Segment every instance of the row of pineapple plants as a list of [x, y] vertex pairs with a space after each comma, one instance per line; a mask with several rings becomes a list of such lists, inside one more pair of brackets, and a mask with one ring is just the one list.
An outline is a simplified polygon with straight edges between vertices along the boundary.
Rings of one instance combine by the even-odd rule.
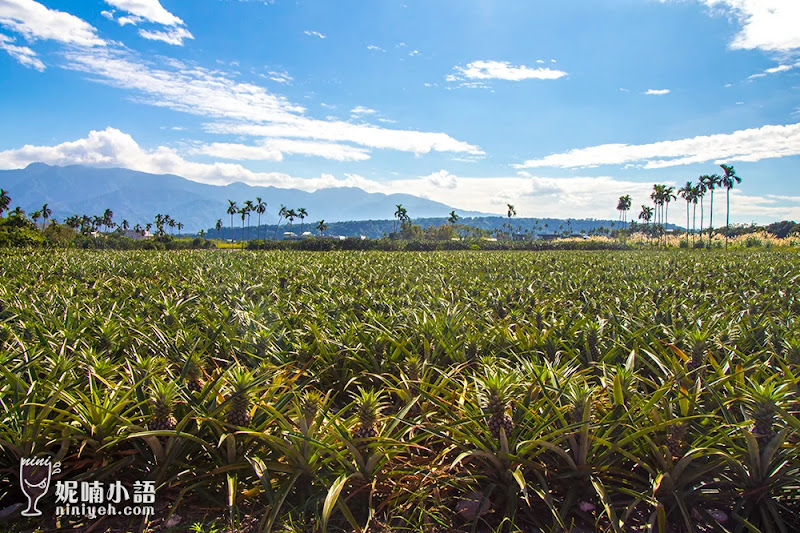
[[578, 254], [558, 253], [304, 254], [126, 253], [97, 255], [71, 252], [39, 256], [21, 253], [1, 257], [5, 283], [0, 286], [0, 391], [1, 503], [19, 498], [13, 474], [21, 457], [48, 452], [63, 461], [65, 478], [155, 479], [170, 514], [199, 503], [211, 514], [226, 514], [232, 529], [381, 531], [520, 530], [693, 531], [703, 527], [726, 531], [790, 531], [798, 526], [797, 375], [800, 353], [797, 323], [800, 306], [792, 290], [798, 279], [797, 257], [781, 252], [699, 256], [676, 253]]

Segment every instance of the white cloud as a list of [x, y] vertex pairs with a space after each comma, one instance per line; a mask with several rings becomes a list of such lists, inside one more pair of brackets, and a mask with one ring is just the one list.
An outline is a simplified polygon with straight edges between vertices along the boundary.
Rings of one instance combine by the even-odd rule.
[[194, 38], [192, 34], [186, 29], [184, 21], [167, 10], [162, 6], [159, 0], [105, 0], [106, 3], [123, 11], [129, 13], [129, 16], [118, 17], [117, 21], [121, 26], [130, 25], [137, 25], [145, 21], [151, 23], [163, 26], [164, 30], [155, 30], [139, 29], [139, 35], [145, 39], [161, 41], [173, 45], [182, 46], [185, 40]]
[[446, 134], [404, 130], [388, 129], [366, 124], [355, 124], [335, 120], [323, 121], [299, 117], [292, 122], [263, 125], [254, 124], [216, 123], [206, 124], [206, 130], [212, 133], [242, 135], [273, 138], [278, 137], [292, 137], [313, 139], [337, 142], [350, 142], [366, 147], [378, 149], [388, 149], [409, 152], [419, 155], [433, 152], [456, 152], [483, 155], [482, 151], [476, 146], [454, 139]]
[[[577, 212], [584, 218], [617, 219], [616, 200], [621, 194], [631, 194], [633, 201], [631, 219], [635, 219], [640, 204], [651, 204], [649, 196], [653, 184], [617, 179], [609, 176], [557, 178], [537, 176], [521, 171], [519, 175], [482, 178], [456, 177], [444, 170], [423, 177], [377, 181], [354, 174], [346, 174], [340, 179], [328, 173], [308, 179], [275, 172], [254, 172], [236, 163], [200, 163], [188, 161], [175, 150], [164, 146], [148, 149], [139, 146], [130, 135], [110, 127], [102, 131], [93, 131], [85, 138], [52, 146], [29, 146], [0, 152], [0, 169], [23, 168], [34, 161], [57, 165], [79, 164], [101, 168], [118, 167], [158, 174], [173, 174], [204, 183], [223, 185], [238, 181], [256, 185], [297, 188], [308, 191], [334, 187], [357, 187], [370, 192], [411, 194], [441, 202], [460, 210], [505, 213], [505, 203], [514, 203], [519, 217], [569, 217]], [[749, 197], [738, 188], [731, 191], [732, 222], [768, 221], [800, 218], [800, 198], [787, 196]], [[671, 222], [680, 223], [683, 217], [679, 209], [671, 210]]]
[[105, 11], [101, 11], [101, 15], [106, 18], [110, 20], [113, 20], [114, 18], [114, 10], [109, 11], [103, 10]]
[[176, 150], [162, 146], [152, 150], [142, 149], [130, 135], [110, 127], [102, 131], [91, 131], [86, 138], [51, 146], [35, 146], [27, 145], [21, 148], [0, 152], [0, 169], [21, 168], [33, 162], [42, 162], [54, 165], [66, 165], [77, 164], [104, 168], [119, 167], [156, 174], [173, 174], [204, 183], [223, 185], [238, 181], [259, 185], [297, 188], [308, 191], [331, 187], [354, 186], [351, 179], [339, 180], [332, 176], [323, 174], [320, 178], [299, 178], [276, 172], [262, 173], [254, 172], [238, 164], [216, 162], [207, 164], [187, 161]]
[[775, 67], [769, 68], [760, 73], [754, 74], [748, 77], [748, 79], [755, 79], [765, 77], [769, 75], [788, 71], [792, 70], [796, 68], [800, 67], [800, 61], [793, 64], [782, 64]]
[[338, 161], [362, 161], [370, 158], [369, 152], [365, 149], [342, 144], [288, 139], [267, 139], [258, 145], [248, 145], [228, 143], [210, 143], [191, 150], [192, 154], [199, 154], [226, 159], [240, 160], [279, 161], [283, 160], [284, 155], [305, 155], [316, 156]]
[[104, 0], [106, 4], [148, 21], [166, 26], [180, 26], [185, 24], [182, 20], [165, 9], [161, 4], [159, 0]]
[[759, 49], [767, 51], [785, 52], [800, 49], [800, 32], [797, 27], [800, 16], [800, 3], [796, 0], [701, 0], [710, 7], [725, 7], [737, 18], [742, 27], [740, 32], [731, 43], [731, 47], [735, 49]]
[[457, 74], [452, 74], [447, 77], [447, 81], [456, 81], [462, 79], [484, 80], [493, 79], [512, 81], [519, 81], [529, 79], [534, 79], [547, 80], [558, 79], [567, 75], [567, 73], [559, 70], [555, 70], [548, 68], [534, 67], [530, 67], [523, 65], [515, 66], [505, 61], [490, 61], [480, 60], [469, 63], [464, 67], [458, 66], [454, 68]]
[[293, 81], [293, 77], [291, 76], [285, 71], [280, 72], [276, 71], [269, 71], [267, 77], [273, 81], [284, 84], [289, 84]]
[[21, 64], [29, 68], [32, 68], [40, 71], [40, 72], [45, 70], [45, 65], [31, 48], [24, 46], [19, 46], [12, 44], [15, 40], [14, 38], [0, 33], [0, 50], [4, 50]]
[[369, 45], [367, 45], [367, 49], [370, 50], [376, 51], [385, 52], [385, 50], [379, 46], [371, 44]]
[[300, 138], [337, 142], [351, 142], [365, 147], [390, 149], [423, 154], [433, 151], [483, 154], [478, 147], [455, 139], [443, 133], [435, 133], [387, 129], [365, 124], [352, 124], [344, 121], [312, 119], [304, 115], [305, 109], [269, 92], [262, 87], [247, 83], [240, 83], [221, 73], [172, 61], [164, 68], [156, 68], [139, 60], [130, 53], [117, 50], [80, 50], [65, 51], [69, 68], [87, 73], [92, 79], [117, 87], [134, 91], [139, 102], [214, 119], [225, 119], [226, 123], [208, 124], [207, 129], [214, 132], [273, 138], [281, 137]]
[[455, 189], [458, 185], [458, 177], [446, 170], [443, 169], [421, 178], [426, 182], [436, 187], [440, 188]]
[[0, 0], [0, 25], [24, 36], [27, 40], [32, 41], [39, 39], [46, 40], [53, 40], [68, 44], [84, 46], [102, 46], [107, 43], [98, 37], [95, 28], [83, 20], [66, 12], [52, 10], [33, 0]]
[[362, 106], [358, 106], [352, 109], [351, 110], [351, 115], [357, 116], [369, 114], [373, 114], [377, 113], [377, 111], [373, 109]]
[[194, 39], [193, 35], [186, 29], [182, 27], [172, 27], [164, 31], [155, 31], [140, 29], [138, 34], [145, 39], [162, 41], [168, 44], [182, 46], [185, 39]]
[[313, 36], [317, 37], [321, 39], [325, 39], [327, 37], [326, 35], [316, 31], [309, 30], [305, 30], [304, 33], [308, 36]]
[[741, 130], [728, 134], [720, 134], [640, 145], [610, 144], [572, 150], [547, 156], [541, 159], [532, 159], [514, 168], [554, 167], [567, 168], [585, 167], [599, 165], [621, 165], [626, 163], [639, 162], [644, 163], [644, 168], [660, 168], [712, 161], [716, 163], [738, 161], [752, 162], [770, 158], [776, 158], [800, 154], [800, 123], [787, 125], [766, 125], [760, 128]]
[[412, 51], [407, 54], [412, 57], [420, 55], [420, 52], [417, 50], [412, 50]]
[[650, 95], [665, 95], [670, 93], [670, 89], [649, 89], [643, 94]]

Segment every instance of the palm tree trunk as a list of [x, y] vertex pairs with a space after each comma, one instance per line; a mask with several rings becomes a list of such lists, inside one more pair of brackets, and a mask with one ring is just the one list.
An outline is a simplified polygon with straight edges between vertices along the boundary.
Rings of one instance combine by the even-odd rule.
[[694, 248], [696, 229], [696, 209], [697, 205], [695, 202], [693, 205], [693, 211], [692, 232], [692, 245]]
[[687, 249], [689, 249], [689, 201], [687, 201], [687, 218], [686, 231], [686, 235]]
[[725, 246], [725, 250], [727, 250], [728, 246], [729, 222], [730, 202], [730, 188], [728, 187], [726, 191], [726, 225]]
[[714, 191], [712, 188], [711, 193], [710, 218], [709, 231], [709, 249], [711, 246], [711, 241], [713, 230], [713, 207]]

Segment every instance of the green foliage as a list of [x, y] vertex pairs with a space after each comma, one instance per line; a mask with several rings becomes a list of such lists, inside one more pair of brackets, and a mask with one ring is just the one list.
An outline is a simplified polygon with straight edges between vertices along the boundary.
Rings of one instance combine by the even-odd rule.
[[[70, 476], [157, 480], [157, 499], [182, 517], [201, 507], [227, 517], [226, 529], [240, 531], [405, 531], [797, 531], [800, 527], [800, 411], [797, 396], [800, 379], [800, 305], [794, 292], [800, 265], [797, 253], [756, 248], [729, 252], [545, 251], [537, 253], [433, 250], [425, 253], [264, 251], [160, 251], [4, 250], [0, 265], [0, 509], [22, 500], [13, 475], [20, 458], [40, 451], [54, 454]], [[368, 246], [377, 241], [315, 239], [281, 246]], [[380, 246], [443, 245], [451, 241], [386, 241]]]

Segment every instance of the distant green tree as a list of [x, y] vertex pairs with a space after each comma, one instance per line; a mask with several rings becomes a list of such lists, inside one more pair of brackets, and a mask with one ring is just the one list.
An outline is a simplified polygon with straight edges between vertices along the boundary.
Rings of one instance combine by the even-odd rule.
[[724, 170], [724, 174], [720, 181], [721, 185], [726, 189], [726, 197], [727, 201], [726, 210], [726, 219], [725, 248], [727, 251], [728, 241], [728, 235], [730, 226], [729, 222], [730, 206], [730, 190], [737, 184], [741, 183], [742, 179], [738, 176], [736, 174], [734, 167], [723, 164], [719, 166]]
[[320, 236], [322, 236], [325, 230], [327, 230], [328, 226], [325, 222], [324, 220], [319, 220], [321, 221], [317, 222], [316, 228], [318, 231]]
[[231, 217], [231, 242], [234, 242], [234, 232], [233, 215], [238, 213], [238, 207], [234, 201], [228, 199], [229, 205], [226, 211]]
[[12, 200], [7, 191], [1, 188], [0, 189], [0, 215], [7, 210]]
[[262, 214], [266, 212], [267, 204], [259, 197], [256, 198], [255, 209], [258, 216], [257, 239], [260, 240], [260, 230], [261, 222], [260, 224]]

